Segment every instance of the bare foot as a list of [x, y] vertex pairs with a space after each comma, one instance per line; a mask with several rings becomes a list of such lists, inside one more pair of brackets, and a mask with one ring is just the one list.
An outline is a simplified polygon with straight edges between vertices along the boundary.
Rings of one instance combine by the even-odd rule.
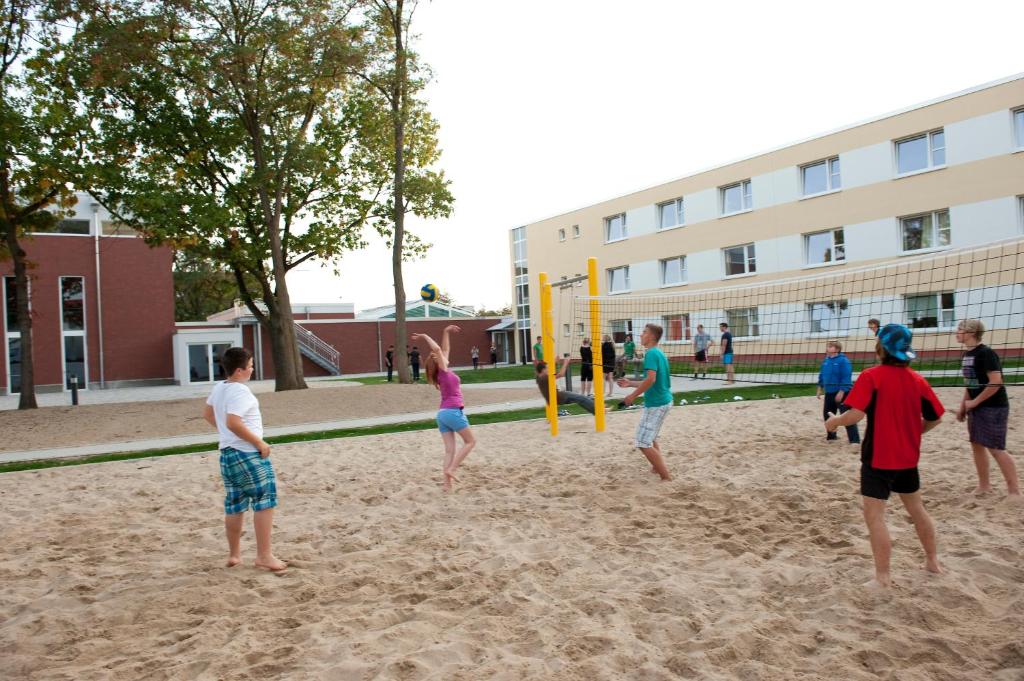
[[273, 556], [271, 556], [267, 559], [258, 559], [253, 563], [256, 567], [273, 572], [280, 572], [285, 570], [289, 565], [285, 562], [280, 560]]
[[1006, 503], [1011, 506], [1024, 506], [1024, 497], [1019, 493], [1012, 493], [1007, 495]]
[[863, 587], [871, 591], [880, 591], [888, 589], [891, 585], [891, 581], [887, 579], [883, 582], [876, 578], [869, 581], [863, 584]]
[[978, 496], [988, 494], [992, 492], [992, 486], [980, 486], [976, 487], [973, 493]]
[[668, 474], [669, 475], [661, 476], [661, 481], [664, 482], [673, 480], [672, 479], [672, 475]]
[[943, 572], [942, 568], [936, 558], [932, 560], [927, 560], [925, 566], [924, 564], [924, 569], [929, 572], [935, 574], [942, 574]]
[[229, 556], [229, 557], [226, 563], [226, 567], [231, 568], [237, 565], [241, 564], [242, 560], [240, 556]]

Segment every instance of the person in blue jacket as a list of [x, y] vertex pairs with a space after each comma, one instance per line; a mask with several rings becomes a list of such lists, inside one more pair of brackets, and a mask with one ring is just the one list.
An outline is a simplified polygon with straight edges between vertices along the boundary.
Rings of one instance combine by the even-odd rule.
[[[852, 366], [849, 360], [842, 352], [842, 344], [834, 339], [827, 342], [826, 357], [822, 363], [819, 375], [816, 394], [820, 400], [824, 393], [823, 418], [827, 421], [830, 414], [841, 414], [850, 409], [842, 402], [852, 387]], [[845, 426], [850, 444], [860, 444], [858, 425]], [[835, 432], [827, 432], [826, 440], [836, 440], [837, 436]]]

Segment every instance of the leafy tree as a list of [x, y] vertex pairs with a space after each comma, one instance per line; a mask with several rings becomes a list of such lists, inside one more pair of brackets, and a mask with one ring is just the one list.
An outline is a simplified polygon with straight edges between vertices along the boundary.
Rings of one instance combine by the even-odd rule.
[[[221, 264], [206, 258], [197, 257], [191, 250], [180, 250], [175, 253], [174, 274], [175, 304], [175, 321], [204, 321], [211, 315], [232, 307], [239, 294], [239, 288], [232, 271]], [[246, 274], [246, 288], [251, 291], [259, 290], [259, 283]]]
[[[355, 72], [361, 79], [359, 95], [365, 109], [362, 137], [369, 166], [389, 175], [377, 177], [384, 188], [382, 196], [375, 206], [373, 223], [392, 249], [392, 264], [396, 317], [396, 347], [407, 345], [406, 316], [406, 301], [402, 268], [403, 261], [420, 255], [429, 247], [405, 229], [406, 213], [429, 218], [448, 217], [454, 200], [443, 172], [432, 168], [441, 156], [437, 141], [437, 124], [420, 97], [430, 75], [410, 46], [410, 27], [417, 4], [415, 0], [369, 0], [368, 5], [368, 42], [370, 49], [366, 66]], [[396, 365], [400, 383], [411, 383], [411, 377], [404, 353], [398, 353]]]
[[365, 113], [360, 103], [347, 97], [351, 72], [361, 66], [361, 31], [354, 25], [353, 4], [334, 0], [268, 0], [262, 3], [240, 3], [236, 0], [165, 0], [156, 6], [139, 0], [92, 5], [70, 67], [83, 109], [95, 112], [93, 143], [81, 169], [81, 180], [117, 218], [138, 229], [149, 242], [170, 244], [198, 259], [217, 263], [230, 271], [243, 301], [270, 335], [277, 390], [305, 388], [286, 276], [291, 269], [310, 259], [335, 260], [346, 250], [364, 245], [359, 234], [379, 191], [354, 136]]
[[499, 309], [488, 309], [482, 306], [475, 313], [477, 317], [503, 317], [512, 315], [511, 305], [507, 305]]
[[33, 265], [28, 259], [24, 242], [30, 233], [50, 230], [76, 202], [74, 191], [67, 183], [66, 170], [77, 156], [75, 141], [85, 121], [74, 111], [63, 106], [58, 95], [38, 83], [37, 74], [60, 72], [47, 56], [58, 46], [67, 30], [58, 22], [64, 15], [45, 0], [0, 0], [0, 233], [0, 260], [11, 259], [15, 278], [17, 324], [20, 334], [21, 367], [19, 409], [36, 408], [32, 319], [29, 305], [30, 271]]

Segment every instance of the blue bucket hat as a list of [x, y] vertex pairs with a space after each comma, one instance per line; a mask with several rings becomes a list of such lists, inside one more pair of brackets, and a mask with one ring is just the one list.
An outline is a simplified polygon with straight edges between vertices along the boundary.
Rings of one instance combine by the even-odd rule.
[[887, 353], [896, 359], [902, 361], [907, 361], [916, 358], [916, 353], [911, 349], [912, 335], [912, 331], [905, 326], [898, 324], [886, 324], [878, 333], [878, 339]]

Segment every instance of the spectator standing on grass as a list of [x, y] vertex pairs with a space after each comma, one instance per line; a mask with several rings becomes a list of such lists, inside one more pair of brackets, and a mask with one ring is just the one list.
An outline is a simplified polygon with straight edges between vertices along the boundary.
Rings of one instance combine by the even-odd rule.
[[409, 360], [412, 368], [413, 379], [414, 383], [419, 381], [420, 359], [420, 352], [417, 346], [413, 346], [412, 350], [409, 356]]
[[387, 381], [392, 382], [393, 373], [394, 351], [394, 345], [389, 345], [385, 355], [385, 363], [387, 370]]
[[490, 362], [495, 369], [497, 364], [498, 359], [496, 346], [493, 342], [490, 347]]
[[720, 323], [722, 355], [722, 362], [726, 369], [727, 379], [725, 384], [730, 385], [734, 383], [733, 344], [733, 336], [729, 329], [727, 322]]
[[480, 354], [479, 349], [475, 344], [471, 349], [471, 356], [473, 368], [476, 371], [479, 367], [479, 356]]
[[694, 356], [694, 379], [698, 379], [698, 369], [704, 378], [706, 377], [707, 355], [707, 351], [713, 343], [711, 336], [705, 332], [703, 325], [698, 324], [696, 333], [693, 338]]

